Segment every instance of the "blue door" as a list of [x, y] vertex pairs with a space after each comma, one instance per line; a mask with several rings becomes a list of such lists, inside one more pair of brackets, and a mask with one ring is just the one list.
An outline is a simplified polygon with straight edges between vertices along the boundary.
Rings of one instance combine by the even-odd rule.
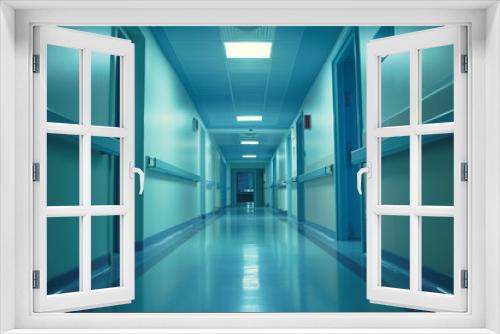
[[[299, 176], [303, 174], [305, 170], [304, 163], [304, 134], [303, 119], [303, 115], [300, 115], [296, 123], [296, 137], [297, 143], [296, 147], [297, 151], [297, 175]], [[305, 212], [304, 189], [304, 184], [300, 182], [297, 182], [297, 218], [299, 222], [305, 221]]]
[[351, 152], [361, 146], [361, 131], [362, 127], [360, 93], [360, 77], [357, 28], [352, 28], [340, 51], [332, 63], [332, 75], [334, 103], [335, 169], [336, 195], [336, 208], [337, 234], [339, 240], [361, 240], [363, 233], [362, 199], [356, 191], [356, 174], [360, 167], [359, 163], [351, 164]]

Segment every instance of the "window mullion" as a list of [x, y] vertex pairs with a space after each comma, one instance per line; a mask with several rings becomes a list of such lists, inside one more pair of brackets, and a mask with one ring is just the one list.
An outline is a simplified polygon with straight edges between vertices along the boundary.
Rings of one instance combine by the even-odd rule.
[[81, 70], [81, 100], [80, 98], [82, 124], [86, 131], [82, 136], [80, 158], [81, 205], [85, 208], [85, 213], [81, 219], [80, 238], [80, 268], [81, 290], [88, 293], [91, 289], [91, 217], [90, 213], [91, 199], [91, 136], [90, 132], [91, 104], [91, 51], [87, 49], [83, 49], [82, 53]]
[[[410, 207], [415, 208], [420, 204], [421, 190], [420, 136], [416, 130], [420, 122], [420, 79], [419, 50], [413, 48], [410, 52], [410, 126], [412, 130], [410, 137]], [[420, 259], [421, 238], [419, 216], [412, 210], [410, 217], [410, 288], [411, 292], [415, 292], [419, 291], [421, 287]]]

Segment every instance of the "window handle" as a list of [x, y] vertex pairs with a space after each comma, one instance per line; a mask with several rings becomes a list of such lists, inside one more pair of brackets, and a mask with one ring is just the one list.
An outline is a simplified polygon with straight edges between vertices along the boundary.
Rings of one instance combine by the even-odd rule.
[[357, 173], [357, 190], [360, 196], [361, 194], [362, 196], [362, 175], [365, 174], [367, 175], [367, 178], [371, 177], [371, 164], [367, 162], [365, 167], [359, 169]]
[[139, 191], [139, 195], [142, 195], [144, 190], [144, 182], [145, 176], [143, 171], [139, 168], [135, 167], [133, 163], [131, 161], [130, 166], [130, 177], [133, 179], [136, 173], [137, 174], [139, 175], [139, 183], [140, 187]]

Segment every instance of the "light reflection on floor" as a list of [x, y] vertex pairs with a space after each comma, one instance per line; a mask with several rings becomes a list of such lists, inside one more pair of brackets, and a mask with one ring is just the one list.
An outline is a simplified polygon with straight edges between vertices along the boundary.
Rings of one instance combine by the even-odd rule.
[[184, 243], [141, 276], [136, 279], [136, 298], [133, 303], [99, 310], [106, 312], [365, 312], [401, 311], [399, 309], [371, 304], [365, 298], [366, 285], [363, 279], [298, 232], [295, 226], [272, 214], [270, 209], [258, 208], [228, 209], [226, 213]]

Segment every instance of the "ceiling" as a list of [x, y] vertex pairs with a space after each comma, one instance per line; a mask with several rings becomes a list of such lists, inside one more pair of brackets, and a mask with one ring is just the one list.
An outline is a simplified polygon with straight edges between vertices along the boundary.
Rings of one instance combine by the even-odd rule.
[[[164, 54], [171, 64], [191, 97], [202, 119], [227, 161], [242, 161], [241, 154], [256, 154], [258, 160], [269, 160], [296, 116], [308, 90], [325, 61], [340, 33], [342, 27], [150, 27]], [[273, 45], [271, 59], [226, 59], [224, 45], [224, 41], [271, 41]], [[263, 115], [263, 121], [258, 123], [236, 123], [236, 115]], [[253, 147], [240, 145], [240, 140], [249, 136], [249, 129], [253, 130], [252, 136], [259, 140], [261, 144]]]

